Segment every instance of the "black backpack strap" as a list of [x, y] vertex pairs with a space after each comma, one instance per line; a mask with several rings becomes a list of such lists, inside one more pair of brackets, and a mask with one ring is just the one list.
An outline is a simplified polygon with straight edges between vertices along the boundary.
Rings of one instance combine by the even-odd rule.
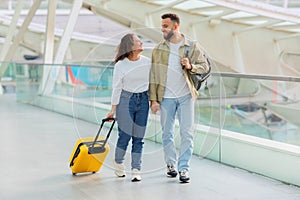
[[185, 51], [184, 56], [188, 58], [189, 56], [190, 50], [193, 44], [193, 41], [189, 40], [189, 46], [187, 46], [185, 47]]

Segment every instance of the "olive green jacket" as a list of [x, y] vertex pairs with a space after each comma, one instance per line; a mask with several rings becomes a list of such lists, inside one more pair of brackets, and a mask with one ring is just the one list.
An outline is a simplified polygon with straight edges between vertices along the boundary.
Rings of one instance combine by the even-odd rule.
[[[168, 64], [170, 49], [170, 43], [166, 40], [157, 44], [152, 53], [152, 63], [150, 73], [149, 96], [149, 101], [156, 101], [161, 102], [164, 94], [166, 82], [167, 78]], [[193, 42], [189, 52], [189, 56], [190, 62], [192, 66], [191, 72], [196, 73], [204, 73], [208, 72], [209, 68], [200, 45], [198, 42]], [[182, 71], [192, 95], [196, 99], [198, 96], [198, 91], [195, 89], [187, 69], [183, 69]], [[184, 37], [184, 41], [183, 45], [179, 47], [179, 54], [184, 58], [185, 48], [186, 46], [190, 46], [189, 40]]]

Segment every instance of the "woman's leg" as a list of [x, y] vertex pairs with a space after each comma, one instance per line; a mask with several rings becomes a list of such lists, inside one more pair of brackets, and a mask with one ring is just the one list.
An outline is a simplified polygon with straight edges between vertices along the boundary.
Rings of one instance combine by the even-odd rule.
[[116, 112], [116, 116], [118, 125], [118, 139], [115, 151], [115, 162], [119, 164], [124, 162], [127, 147], [132, 135], [132, 129], [133, 123], [130, 116], [130, 110], [129, 106], [130, 98], [127, 93], [122, 91], [119, 104], [118, 104]]
[[134, 103], [135, 103], [135, 113], [133, 117], [134, 124], [133, 125], [132, 147], [131, 155], [132, 159], [132, 164], [131, 162], [132, 169], [136, 169], [140, 170], [141, 168], [141, 161], [143, 146], [144, 142], [143, 141], [145, 134], [148, 117], [149, 109], [149, 104], [148, 97], [147, 93], [143, 93], [142, 95], [137, 96]]

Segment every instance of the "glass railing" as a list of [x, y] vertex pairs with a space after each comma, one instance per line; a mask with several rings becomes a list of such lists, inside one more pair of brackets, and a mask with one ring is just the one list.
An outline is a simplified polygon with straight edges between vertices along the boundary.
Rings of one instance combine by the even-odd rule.
[[209, 125], [232, 131], [238, 133], [276, 141], [300, 146], [300, 122], [297, 118], [297, 115], [300, 110], [300, 78], [294, 77], [263, 76], [255, 75], [231, 74], [227, 73], [222, 73], [218, 74], [214, 74], [211, 79], [211, 85], [208, 84], [208, 89], [203, 91], [205, 98], [211, 101], [214, 99], [223, 99], [218, 107], [222, 120], [218, 121], [212, 121]]
[[[195, 104], [195, 119], [197, 131], [206, 136], [214, 132], [214, 136], [208, 148], [217, 148], [222, 130], [226, 130], [238, 134], [247, 135], [293, 145], [300, 146], [300, 122], [297, 117], [300, 107], [300, 78], [294, 77], [262, 76], [224, 73], [213, 73], [208, 80], [207, 85], [200, 89], [200, 95]], [[68, 101], [72, 103], [72, 113], [73, 117], [77, 117], [81, 111], [77, 103], [83, 103], [91, 106], [91, 111], [86, 112], [95, 112], [95, 107], [101, 107], [102, 116], [105, 116], [110, 106], [110, 100], [112, 89], [113, 64], [110, 62], [103, 62], [96, 66], [56, 65], [10, 64], [6, 73], [2, 80], [9, 80], [16, 83], [16, 95], [19, 102], [35, 103], [37, 98], [45, 97], [53, 99]], [[196, 145], [196, 151], [202, 151], [200, 146], [204, 144], [201, 139], [201, 145]], [[155, 141], [160, 142], [160, 137], [155, 137]], [[155, 126], [159, 126], [158, 120]]]

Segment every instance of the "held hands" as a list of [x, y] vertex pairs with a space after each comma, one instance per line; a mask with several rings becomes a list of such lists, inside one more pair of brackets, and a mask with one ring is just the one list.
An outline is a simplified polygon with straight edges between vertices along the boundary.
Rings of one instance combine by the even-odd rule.
[[185, 57], [184, 56], [181, 60], [181, 64], [183, 69], [186, 68], [184, 69], [191, 70], [192, 68], [192, 67], [190, 63], [189, 58]]
[[156, 112], [160, 110], [160, 104], [156, 101], [151, 101], [151, 112], [154, 114], [158, 113]]

